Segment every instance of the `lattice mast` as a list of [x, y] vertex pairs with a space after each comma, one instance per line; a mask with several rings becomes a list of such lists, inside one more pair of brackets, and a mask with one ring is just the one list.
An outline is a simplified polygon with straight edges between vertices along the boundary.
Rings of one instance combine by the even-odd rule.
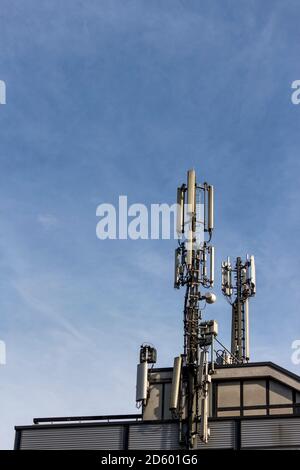
[[[195, 438], [198, 434], [205, 443], [209, 439], [208, 418], [208, 389], [211, 378], [210, 373], [213, 368], [213, 341], [217, 333], [217, 325], [215, 321], [200, 322], [202, 315], [199, 302], [212, 303], [216, 300], [216, 296], [211, 292], [201, 295], [200, 287], [209, 288], [214, 285], [214, 247], [209, 245], [214, 227], [213, 215], [214, 211], [213, 198], [213, 186], [206, 184], [201, 185], [197, 184], [195, 170], [188, 170], [187, 185], [183, 184], [177, 191], [177, 231], [179, 239], [179, 245], [175, 252], [175, 278], [174, 287], [179, 289], [183, 285], [186, 289], [184, 307], [184, 352], [182, 356], [175, 358], [170, 409], [181, 419], [181, 440], [183, 445], [188, 448], [192, 448], [195, 443]], [[209, 369], [209, 358], [211, 359], [211, 365]], [[212, 352], [209, 357], [210, 347]]]
[[256, 292], [256, 284], [255, 263], [254, 256], [247, 256], [244, 262], [240, 256], [236, 258], [235, 266], [233, 268], [229, 257], [222, 264], [222, 291], [224, 295], [228, 300], [232, 307], [231, 349], [231, 353], [233, 362], [244, 363], [249, 361], [250, 357], [249, 332], [249, 298], [254, 296]]

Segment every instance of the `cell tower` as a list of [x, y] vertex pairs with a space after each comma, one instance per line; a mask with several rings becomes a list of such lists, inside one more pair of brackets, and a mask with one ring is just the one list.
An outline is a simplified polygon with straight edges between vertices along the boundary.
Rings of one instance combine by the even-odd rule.
[[233, 362], [242, 363], [248, 362], [250, 358], [249, 341], [249, 298], [254, 296], [256, 292], [256, 286], [255, 263], [254, 256], [247, 256], [245, 262], [238, 256], [236, 260], [235, 267], [232, 267], [229, 256], [222, 264], [222, 291], [224, 295], [228, 300], [232, 307], [231, 351], [231, 358]]
[[[187, 174], [187, 184], [182, 184], [177, 190], [177, 224], [178, 246], [175, 251], [175, 273], [174, 286], [177, 290], [185, 286], [184, 311], [184, 330], [183, 353], [174, 359], [172, 383], [169, 407], [173, 417], [179, 420], [179, 441], [182, 447], [191, 449], [197, 446], [197, 437], [207, 444], [210, 433], [208, 425], [210, 387], [211, 377], [214, 372], [215, 357], [218, 364], [244, 363], [249, 360], [248, 298], [255, 295], [255, 267], [253, 255], [244, 262], [238, 257], [233, 269], [229, 258], [222, 265], [222, 290], [232, 307], [232, 338], [231, 353], [218, 339], [218, 323], [214, 320], [203, 321], [202, 314], [207, 304], [212, 304], [217, 300], [214, 292], [202, 290], [214, 287], [214, 247], [210, 244], [214, 227], [214, 187], [206, 183], [197, 184], [195, 170], [189, 170]], [[141, 346], [140, 361], [137, 371], [137, 390], [136, 399], [137, 405], [145, 410], [149, 401], [149, 369], [156, 361], [156, 349], [146, 344]], [[219, 344], [222, 348], [220, 352], [214, 350], [214, 344]], [[233, 287], [233, 277], [236, 283]]]
[[184, 304], [184, 353], [180, 356], [175, 358], [174, 365], [170, 409], [174, 415], [179, 418], [181, 425], [181, 444], [188, 448], [193, 448], [196, 436], [199, 435], [200, 439], [207, 442], [209, 436], [208, 421], [208, 390], [214, 365], [213, 356], [213, 347], [214, 339], [218, 332], [218, 326], [216, 321], [201, 322], [202, 316], [201, 310], [208, 304], [215, 303], [216, 295], [208, 291], [204, 296], [200, 291], [200, 285], [204, 288], [211, 288], [214, 283], [214, 247], [209, 245], [214, 227], [214, 197], [213, 186], [206, 184], [201, 185], [197, 184], [195, 170], [189, 170], [187, 176], [187, 184], [182, 184], [177, 191], [177, 232], [180, 243], [175, 251], [175, 274], [174, 287], [179, 289], [184, 286], [186, 290]]

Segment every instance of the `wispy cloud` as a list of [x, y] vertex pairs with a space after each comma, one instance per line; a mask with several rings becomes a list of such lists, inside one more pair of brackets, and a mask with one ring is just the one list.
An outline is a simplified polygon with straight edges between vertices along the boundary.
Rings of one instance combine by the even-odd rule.
[[39, 214], [37, 218], [38, 222], [46, 229], [50, 229], [58, 225], [58, 218], [53, 215], [49, 214]]

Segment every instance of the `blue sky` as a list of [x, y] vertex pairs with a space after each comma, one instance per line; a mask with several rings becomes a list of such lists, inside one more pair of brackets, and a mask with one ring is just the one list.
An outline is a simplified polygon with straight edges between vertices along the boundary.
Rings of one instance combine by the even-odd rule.
[[[299, 46], [300, 40], [299, 22], [300, 6], [298, 1], [180, 1], [74, 0], [28, 1], [0, 0], [0, 78], [7, 84], [7, 105], [0, 105], [0, 338], [7, 344], [7, 366], [0, 366], [0, 448], [12, 448], [15, 424], [30, 424], [33, 417], [135, 412], [135, 372], [140, 343], [148, 340], [158, 348], [158, 366], [170, 366], [174, 356], [182, 351], [182, 318], [183, 292], [173, 291], [173, 259], [174, 241], [101, 241], [96, 238], [96, 206], [103, 202], [116, 203], [120, 194], [126, 194], [130, 203], [174, 203], [177, 184], [184, 181], [187, 168], [196, 167], [199, 180], [214, 183], [216, 212], [214, 241], [218, 267], [223, 258], [254, 253], [257, 261], [257, 297], [250, 303], [252, 360], [271, 360], [300, 374], [300, 367], [291, 363], [291, 342], [300, 338], [299, 293], [298, 285], [300, 180], [299, 145], [300, 106], [291, 104], [291, 83], [300, 78]], [[218, 319], [220, 327], [219, 339], [229, 345], [230, 308], [221, 296], [218, 272], [216, 292], [219, 301], [209, 309], [209, 317]]]

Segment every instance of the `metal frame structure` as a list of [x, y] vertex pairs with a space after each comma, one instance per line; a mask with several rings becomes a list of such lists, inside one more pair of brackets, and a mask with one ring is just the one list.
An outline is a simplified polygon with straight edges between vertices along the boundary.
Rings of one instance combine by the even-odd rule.
[[[240, 257], [236, 258], [235, 268], [232, 267], [229, 256], [222, 264], [222, 292], [232, 306], [232, 318], [231, 341], [231, 362], [245, 363], [249, 361], [250, 357], [249, 334], [249, 298], [256, 294], [256, 286], [255, 263], [254, 256], [247, 256], [245, 263]], [[232, 279], [234, 274], [234, 285]]]
[[[180, 441], [183, 446], [189, 449], [194, 447], [195, 438], [198, 434], [203, 442], [207, 442], [209, 437], [208, 418], [208, 389], [211, 379], [209, 365], [209, 358], [213, 369], [213, 342], [218, 330], [216, 321], [200, 322], [202, 316], [200, 301], [207, 303], [213, 303], [216, 299], [215, 295], [211, 292], [205, 295], [201, 294], [200, 287], [209, 288], [214, 285], [214, 247], [209, 245], [214, 227], [214, 191], [212, 186], [205, 183], [201, 185], [197, 184], [195, 170], [189, 170], [187, 174], [187, 185], [183, 184], [177, 189], [177, 232], [180, 243], [175, 251], [175, 272], [174, 287], [178, 289], [182, 286], [186, 288], [184, 303], [184, 351], [182, 356], [175, 358], [170, 408], [175, 416], [180, 419]], [[201, 240], [201, 231], [208, 234], [208, 240]], [[198, 212], [203, 203], [203, 220]], [[207, 268], [208, 258], [210, 266], [209, 273]], [[211, 347], [211, 355], [208, 354]]]
[[[218, 325], [215, 320], [202, 321], [202, 312], [206, 305], [215, 303], [216, 295], [210, 291], [203, 293], [202, 289], [211, 289], [214, 284], [214, 247], [210, 244], [214, 227], [214, 188], [206, 182], [202, 184], [197, 183], [195, 169], [187, 171], [187, 182], [177, 188], [177, 214], [176, 227], [178, 239], [178, 246], [175, 251], [174, 288], [178, 289], [185, 287], [183, 326], [184, 324], [184, 336], [183, 353], [174, 359], [173, 376], [169, 409], [173, 417], [179, 419], [180, 427], [180, 445], [188, 450], [194, 447], [197, 436], [206, 444], [210, 435], [208, 424], [209, 398], [209, 389], [215, 365], [243, 364], [249, 361], [249, 322], [248, 299], [256, 294], [255, 268], [253, 255], [244, 262], [238, 256], [234, 269], [231, 265], [229, 257], [222, 265], [222, 291], [232, 307], [232, 337], [231, 352], [217, 339]], [[156, 350], [147, 345], [142, 345], [140, 364], [138, 365], [136, 402], [138, 407], [146, 408], [149, 396], [148, 364], [156, 362]], [[218, 351], [213, 348], [216, 342], [223, 348]], [[235, 281], [234, 287], [232, 281], [233, 274]]]

